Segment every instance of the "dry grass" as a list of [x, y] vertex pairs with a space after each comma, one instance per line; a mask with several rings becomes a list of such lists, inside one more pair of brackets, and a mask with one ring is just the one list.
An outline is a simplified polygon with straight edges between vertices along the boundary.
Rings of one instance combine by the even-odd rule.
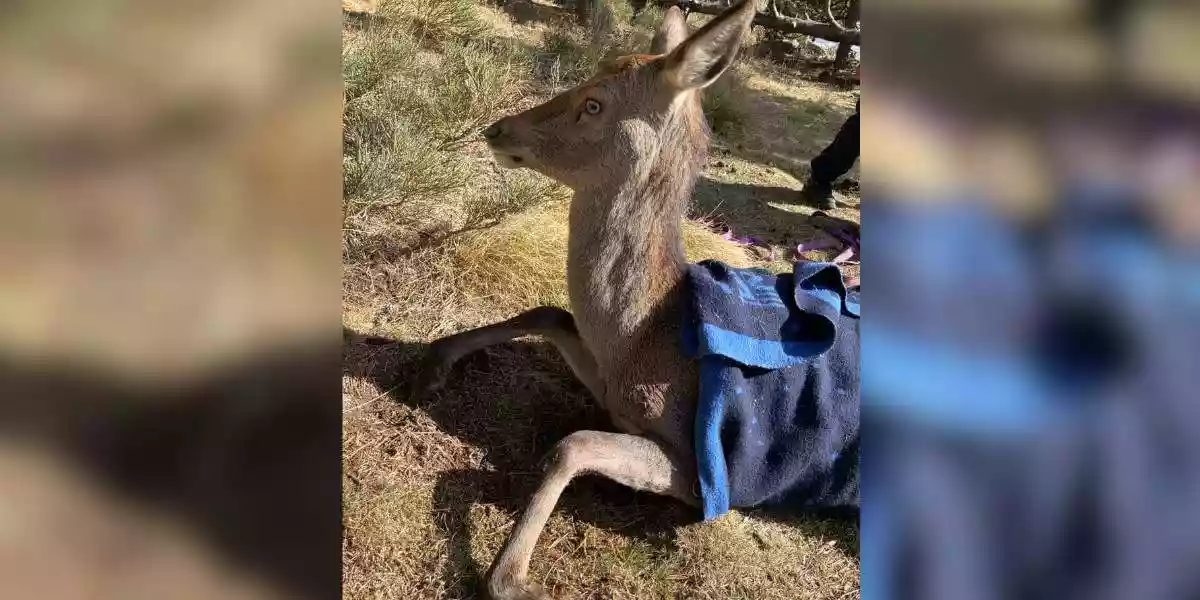
[[[601, 35], [574, 27], [559, 7], [514, 1], [502, 9], [458, 0], [387, 0], [355, 3], [386, 18], [348, 21], [344, 35], [345, 111], [344, 323], [348, 329], [394, 339], [393, 344], [353, 338], [344, 347], [344, 593], [347, 598], [475, 598], [479, 579], [538, 480], [537, 460], [558, 438], [580, 428], [604, 428], [604, 417], [550, 346], [529, 340], [490, 349], [461, 361], [449, 386], [431, 398], [411, 398], [405, 387], [428, 341], [542, 304], [564, 305], [568, 190], [528, 171], [496, 172], [474, 132], [503, 113], [531, 105], [589, 75], [597, 59], [647, 44], [657, 15], [648, 10], [633, 26], [614, 4], [615, 28]], [[697, 523], [697, 513], [672, 501], [630, 491], [614, 483], [585, 478], [571, 485], [541, 538], [530, 575], [561, 598], [857, 598], [857, 528], [847, 523], [809, 519], [782, 523], [756, 513], [734, 513], [710, 525]], [[835, 116], [853, 102], [844, 94], [795, 89], [762, 64], [745, 64], [706, 103], [717, 146], [684, 232], [689, 259], [717, 258], [739, 266], [769, 263], [718, 236], [706, 223], [721, 223], [763, 238], [768, 228], [781, 228], [779, 243], [805, 232], [788, 221], [788, 214], [808, 212], [788, 201], [802, 175], [771, 157], [791, 151], [799, 164], [839, 126]], [[806, 118], [802, 126], [819, 140], [799, 139], [782, 128]], [[825, 100], [839, 108], [819, 114], [811, 107]]]

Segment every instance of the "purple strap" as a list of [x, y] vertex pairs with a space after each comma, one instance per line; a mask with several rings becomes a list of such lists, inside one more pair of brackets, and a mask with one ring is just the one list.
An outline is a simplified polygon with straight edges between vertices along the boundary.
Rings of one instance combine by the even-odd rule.
[[809, 251], [827, 249], [837, 247], [840, 245], [838, 240], [834, 238], [823, 230], [818, 230], [816, 237], [808, 241], [797, 244], [796, 250], [797, 254]]

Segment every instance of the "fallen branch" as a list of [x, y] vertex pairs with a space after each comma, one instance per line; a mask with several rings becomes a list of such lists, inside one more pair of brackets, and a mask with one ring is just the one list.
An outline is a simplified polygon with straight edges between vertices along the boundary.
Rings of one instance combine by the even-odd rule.
[[[843, 42], [860, 46], [861, 29], [846, 29], [838, 25], [759, 12], [755, 15], [752, 24], [785, 33], [806, 35], [835, 42]], [[703, 4], [690, 0], [656, 0], [656, 4], [664, 8], [677, 5], [686, 12], [693, 12], [701, 14], [716, 15], [726, 12], [727, 8], [714, 4]]]

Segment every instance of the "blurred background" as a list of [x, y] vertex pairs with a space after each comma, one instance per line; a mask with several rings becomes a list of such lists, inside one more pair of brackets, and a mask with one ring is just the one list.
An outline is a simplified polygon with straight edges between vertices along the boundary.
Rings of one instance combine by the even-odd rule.
[[340, 124], [339, 17], [333, 4], [311, 1], [68, 1], [58, 3], [6, 1], [0, 11], [0, 341], [0, 598], [330, 598], [339, 593], [339, 318]]
[[863, 223], [868, 251], [863, 339], [864, 505], [862, 520], [862, 593], [864, 598], [1185, 598], [1200, 591], [1200, 404], [1200, 269], [1197, 264], [1200, 73], [1194, 66], [1200, 5], [1183, 2], [1069, 1], [917, 2], [909, 0], [864, 5]]

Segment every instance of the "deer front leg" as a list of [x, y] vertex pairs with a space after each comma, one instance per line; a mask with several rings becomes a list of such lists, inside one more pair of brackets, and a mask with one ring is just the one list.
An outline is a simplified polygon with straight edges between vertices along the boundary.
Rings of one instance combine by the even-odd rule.
[[537, 541], [563, 490], [576, 475], [590, 473], [602, 475], [632, 488], [671, 496], [695, 506], [700, 501], [691, 494], [695, 468], [689, 463], [674, 457], [653, 440], [640, 436], [593, 431], [578, 431], [565, 438], [547, 455], [545, 476], [525, 511], [513, 528], [487, 575], [487, 589], [493, 600], [526, 600], [551, 598], [540, 587], [527, 581], [529, 561]]
[[432, 343], [422, 372], [420, 386], [429, 391], [443, 386], [445, 376], [454, 363], [464, 356], [487, 346], [505, 342], [526, 335], [540, 335], [552, 342], [562, 355], [574, 373], [598, 400], [602, 400], [604, 389], [594, 358], [579, 336], [571, 313], [561, 308], [545, 306], [531, 309], [503, 322], [470, 330], [440, 339]]

